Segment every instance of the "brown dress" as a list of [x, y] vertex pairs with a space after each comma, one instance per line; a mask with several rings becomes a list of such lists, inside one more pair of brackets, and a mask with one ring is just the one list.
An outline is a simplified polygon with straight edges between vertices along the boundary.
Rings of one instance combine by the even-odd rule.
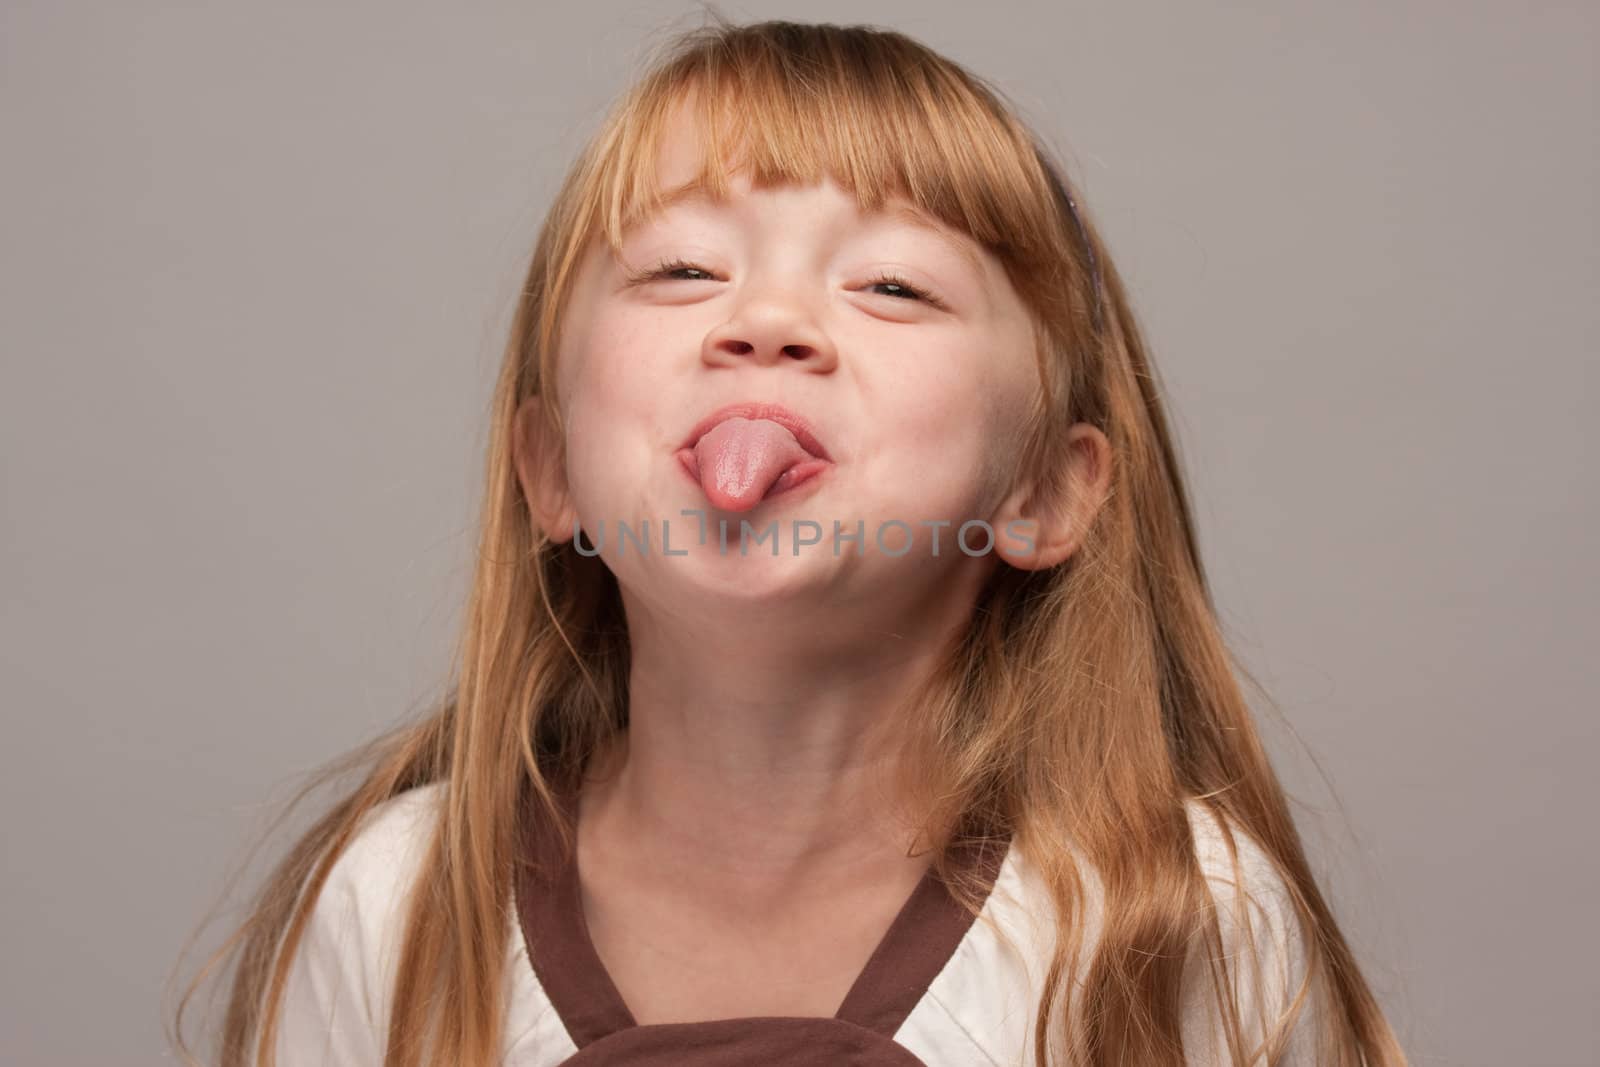
[[[537, 979], [577, 1052], [552, 1062], [584, 1067], [627, 1064], [631, 1067], [730, 1067], [832, 1064], [866, 1067], [902, 1067], [927, 1063], [894, 1037], [967, 934], [975, 918], [960, 906], [930, 869], [905, 902], [833, 1017], [750, 1017], [697, 1022], [639, 1025], [632, 1016], [592, 944], [583, 914], [576, 862], [563, 854], [552, 828], [544, 824], [530, 790], [522, 814], [523, 862], [518, 864], [515, 893], [519, 921]], [[956, 856], [957, 865], [979, 871], [986, 890], [994, 884], [1005, 849], [962, 845]], [[557, 793], [570, 815], [573, 803], [571, 791]]]
[[[505, 1007], [500, 1067], [558, 1067], [562, 1065], [860, 1065], [925, 1064], [929, 1067], [1034, 1067], [1035, 1024], [1055, 936], [1053, 905], [1040, 874], [1014, 845], [963, 852], [958, 865], [978, 872], [989, 892], [974, 922], [930, 875], [910, 895], [833, 1018], [767, 1017], [642, 1026], [633, 1019], [595, 951], [583, 919], [575, 866], [559, 863], [552, 841], [524, 815], [523, 859], [511, 879], [517, 914], [505, 916]], [[324, 883], [289, 974], [277, 1038], [278, 1062], [300, 1067], [383, 1067], [393, 993], [413, 891], [444, 807], [447, 783], [440, 781], [405, 791], [373, 810]], [[1221, 824], [1198, 802], [1189, 803], [1198, 857], [1215, 899], [1227, 959], [1232, 961], [1247, 1033], [1258, 1039], [1292, 1002], [1308, 966], [1306, 944], [1283, 885], [1261, 847], [1235, 829], [1238, 856], [1223, 844]], [[1191, 1064], [1228, 1062], [1212, 990], [1198, 982], [1182, 991], [1184, 1040]], [[1318, 1062], [1314, 1046], [1323, 1011], [1308, 1003], [1282, 1067], [1309, 1067]], [[1097, 948], [1101, 918], [1097, 874], [1085, 865], [1089, 898], [1079, 916], [1087, 960]], [[1052, 1024], [1052, 1064], [1065, 1062]]]

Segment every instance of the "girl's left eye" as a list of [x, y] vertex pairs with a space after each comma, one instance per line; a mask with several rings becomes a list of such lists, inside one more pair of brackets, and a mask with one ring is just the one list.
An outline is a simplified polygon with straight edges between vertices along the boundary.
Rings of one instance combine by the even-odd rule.
[[884, 274], [869, 284], [873, 287], [885, 287], [893, 289], [898, 289], [910, 295], [912, 299], [928, 303], [933, 306], [941, 308], [945, 306], [942, 300], [928, 290], [913, 285], [904, 279], [894, 274]]
[[[681, 259], [663, 260], [654, 267], [629, 275], [628, 280], [636, 284], [672, 275], [697, 274], [705, 277], [683, 277], [676, 280], [711, 280], [712, 272]], [[886, 272], [867, 284], [869, 288], [886, 288], [900, 291], [901, 295], [892, 292], [884, 295], [896, 296], [897, 299], [919, 301], [941, 308], [945, 306], [943, 302], [936, 294], [910, 283], [900, 276]]]

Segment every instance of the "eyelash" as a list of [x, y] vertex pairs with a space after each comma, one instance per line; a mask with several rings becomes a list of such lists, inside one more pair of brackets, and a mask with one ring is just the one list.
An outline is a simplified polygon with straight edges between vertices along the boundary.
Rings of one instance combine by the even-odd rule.
[[[946, 308], [944, 301], [929, 290], [912, 284], [901, 277], [886, 271], [870, 282], [868, 286], [889, 285], [905, 290], [918, 300], [939, 308]], [[692, 270], [707, 274], [712, 273], [694, 264], [678, 258], [662, 261], [652, 268], [628, 276], [628, 281], [635, 285], [681, 270]], [[702, 279], [681, 279], [686, 280], [706, 280]]]

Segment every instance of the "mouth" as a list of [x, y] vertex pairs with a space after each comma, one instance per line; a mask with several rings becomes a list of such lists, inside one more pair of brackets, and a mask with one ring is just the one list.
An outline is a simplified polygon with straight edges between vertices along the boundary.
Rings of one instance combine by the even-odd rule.
[[675, 453], [683, 470], [704, 492], [715, 507], [732, 512], [748, 511], [765, 501], [816, 481], [817, 476], [833, 465], [832, 458], [808, 422], [780, 405], [754, 402], [728, 405], [699, 420]]
[[698, 422], [681, 444], [679, 449], [693, 449], [707, 433], [721, 423], [731, 418], [770, 421], [790, 431], [804, 450], [816, 459], [831, 461], [831, 457], [819, 440], [809, 423], [784, 407], [771, 403], [749, 402], [731, 404], [718, 409]]

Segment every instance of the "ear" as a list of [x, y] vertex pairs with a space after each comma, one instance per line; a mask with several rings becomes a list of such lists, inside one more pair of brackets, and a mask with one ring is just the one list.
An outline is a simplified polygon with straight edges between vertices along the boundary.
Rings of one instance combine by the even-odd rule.
[[1077, 550], [1109, 492], [1113, 451], [1104, 433], [1088, 423], [1076, 423], [1067, 433], [1065, 469], [1046, 479], [1024, 479], [1003, 502], [995, 517], [995, 551], [1009, 564], [1023, 570], [1042, 570], [1061, 563]]
[[535, 393], [520, 404], [513, 419], [512, 436], [513, 461], [523, 494], [529, 505], [532, 520], [552, 542], [562, 543], [572, 538], [576, 516], [565, 471], [564, 452], [559, 437], [544, 410], [541, 396]]

